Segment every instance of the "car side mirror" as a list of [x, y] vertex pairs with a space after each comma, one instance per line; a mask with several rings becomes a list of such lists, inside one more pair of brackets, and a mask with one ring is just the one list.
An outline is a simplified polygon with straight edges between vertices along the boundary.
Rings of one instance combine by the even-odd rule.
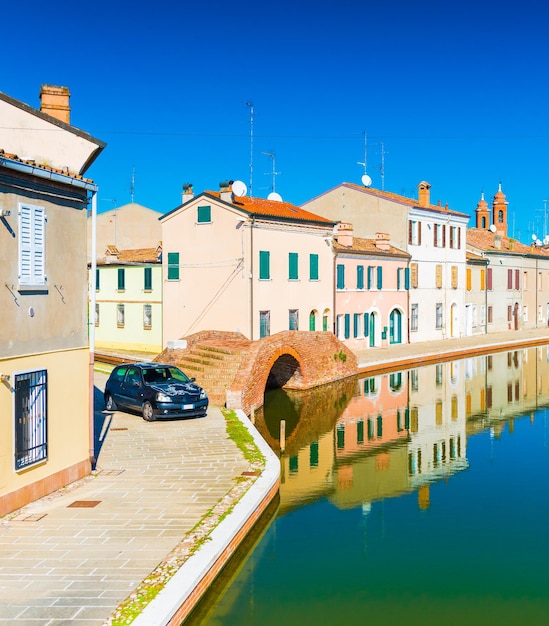
[[139, 387], [141, 386], [140, 382], [136, 380], [136, 381], [133, 382], [133, 386], [135, 387]]
[[193, 377], [189, 379], [189, 382], [195, 382], [196, 378], [194, 377]]

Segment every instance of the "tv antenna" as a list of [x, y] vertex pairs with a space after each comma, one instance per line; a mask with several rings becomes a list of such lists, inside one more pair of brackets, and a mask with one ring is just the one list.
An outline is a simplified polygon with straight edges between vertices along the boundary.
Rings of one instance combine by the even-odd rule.
[[384, 189], [385, 166], [385, 155], [387, 154], [384, 148], [384, 142], [380, 142], [379, 144], [381, 148], [381, 165], [379, 169], [380, 169], [381, 177], [381, 186], [382, 192]]
[[129, 188], [131, 199], [131, 203], [134, 203], [135, 189], [135, 167], [134, 168], [133, 166], [132, 171], [130, 186], [130, 190]]
[[244, 103], [250, 110], [250, 161], [249, 165], [250, 171], [250, 178], [249, 185], [250, 197], [254, 196], [253, 195], [253, 137], [254, 117], [255, 113], [253, 104], [250, 100]]
[[364, 175], [368, 174], [367, 173], [367, 135], [366, 131], [363, 131], [364, 141], [364, 161], [362, 162], [357, 162], [357, 164], [362, 165], [364, 168]]
[[274, 193], [276, 192], [276, 176], [280, 174], [280, 172], [276, 171], [276, 167], [275, 162], [276, 156], [274, 152], [262, 152], [260, 153], [270, 157], [271, 161], [271, 172], [266, 172], [265, 175], [271, 175], [272, 177], [271, 192]]

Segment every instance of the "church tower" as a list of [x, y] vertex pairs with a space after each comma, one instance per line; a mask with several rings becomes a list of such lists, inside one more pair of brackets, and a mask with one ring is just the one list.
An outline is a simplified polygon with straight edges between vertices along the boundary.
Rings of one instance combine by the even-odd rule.
[[476, 229], [488, 230], [490, 225], [490, 213], [488, 205], [484, 198], [484, 192], [482, 192], [480, 201], [478, 202], [477, 207], [475, 211], [476, 219]]
[[500, 183], [492, 203], [492, 219], [498, 233], [503, 236], [507, 236], [507, 203], [505, 194], [502, 191]]

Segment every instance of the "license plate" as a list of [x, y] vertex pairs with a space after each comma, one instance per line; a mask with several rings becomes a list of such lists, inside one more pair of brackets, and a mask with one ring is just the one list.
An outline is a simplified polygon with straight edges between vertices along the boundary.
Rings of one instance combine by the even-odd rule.
[[183, 410], [187, 410], [192, 409], [194, 408], [194, 404], [184, 404], [183, 406]]

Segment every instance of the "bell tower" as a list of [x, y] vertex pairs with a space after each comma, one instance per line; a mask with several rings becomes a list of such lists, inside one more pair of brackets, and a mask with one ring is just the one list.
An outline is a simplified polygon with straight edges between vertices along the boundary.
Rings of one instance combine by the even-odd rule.
[[499, 183], [498, 190], [494, 196], [492, 204], [492, 214], [493, 224], [495, 225], [497, 233], [503, 236], [507, 236], [507, 208], [508, 202], [506, 201], [506, 197], [501, 188], [501, 183]]
[[476, 229], [488, 230], [490, 225], [490, 213], [488, 205], [484, 198], [484, 192], [482, 192], [481, 197], [478, 203], [475, 211], [476, 219]]

